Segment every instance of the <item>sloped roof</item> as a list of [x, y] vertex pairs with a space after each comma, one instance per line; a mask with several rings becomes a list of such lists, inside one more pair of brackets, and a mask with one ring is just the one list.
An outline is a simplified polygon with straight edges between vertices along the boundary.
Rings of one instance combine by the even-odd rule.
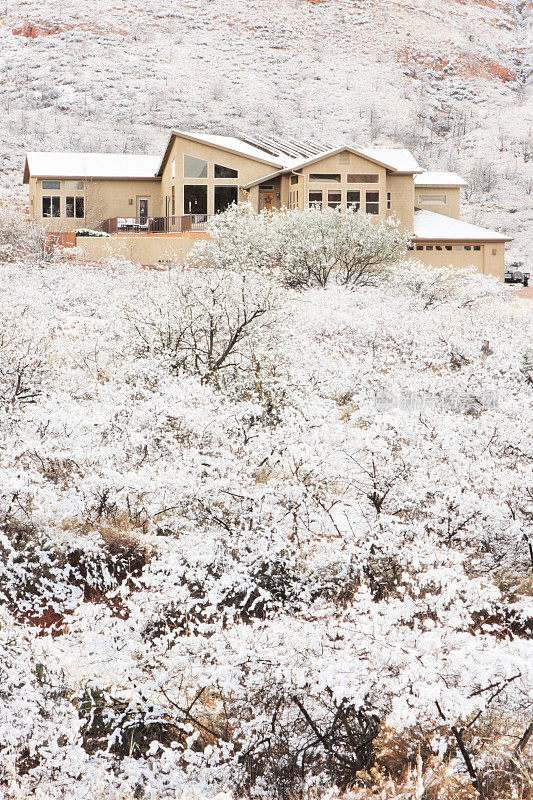
[[247, 142], [235, 136], [230, 136], [179, 131], [172, 131], [176, 135], [195, 140], [248, 157], [278, 166], [283, 166], [295, 160], [284, 153], [274, 154]]
[[460, 242], [467, 241], [502, 242], [513, 240], [501, 233], [446, 216], [425, 210], [416, 210], [414, 216], [414, 238], [418, 240], [437, 241], [455, 241]]
[[422, 172], [422, 169], [410, 151], [405, 148], [358, 148], [355, 149], [358, 153], [363, 155], [383, 164], [397, 172], [408, 173], [415, 173]]
[[24, 182], [28, 183], [29, 177], [47, 178], [114, 178], [155, 179], [160, 159], [158, 155], [149, 155], [102, 153], [58, 152], [29, 152], [26, 157], [24, 173]]
[[419, 187], [464, 187], [468, 186], [468, 182], [463, 179], [456, 172], [424, 172], [415, 176], [415, 186]]
[[238, 138], [243, 141], [258, 147], [275, 156], [285, 155], [291, 158], [308, 158], [328, 150], [334, 149], [337, 145], [331, 142], [323, 140], [317, 140], [299, 139], [288, 136], [281, 136], [269, 132], [268, 134], [245, 134], [247, 135], [239, 134]]
[[157, 176], [161, 176], [168, 160], [175, 137], [179, 137], [213, 146], [231, 153], [247, 157], [266, 164], [266, 165], [280, 169], [284, 167], [294, 159], [285, 154], [274, 155], [237, 137], [202, 133], [173, 130], [170, 136], [163, 156], [160, 160], [156, 169]]
[[336, 154], [347, 150], [391, 171], [400, 174], [411, 174], [423, 171], [409, 150], [402, 148], [357, 148], [351, 145], [344, 145], [324, 151], [307, 159], [293, 159], [287, 167], [245, 184], [244, 188], [248, 188], [272, 179], [288, 172], [298, 170]]

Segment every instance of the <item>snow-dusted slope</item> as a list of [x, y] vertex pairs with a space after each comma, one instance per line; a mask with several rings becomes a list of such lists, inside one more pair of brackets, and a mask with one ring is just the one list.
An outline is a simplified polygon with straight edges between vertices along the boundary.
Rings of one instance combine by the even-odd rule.
[[452, 169], [477, 176], [470, 221], [495, 226], [518, 238], [515, 246], [524, 253], [533, 175], [527, 153], [533, 120], [527, 83], [531, 48], [530, 2], [493, 0], [330, 0], [316, 3], [299, 0], [181, 0], [116, 3], [112, 0], [65, 3], [61, 0], [7, 0], [0, 20], [1, 66], [0, 105], [5, 123], [0, 133], [4, 192], [23, 199], [19, 183], [24, 150], [52, 149], [150, 152], [162, 148], [170, 126], [230, 133], [241, 131], [275, 132], [357, 142], [361, 146], [399, 144], [411, 147], [425, 168]]

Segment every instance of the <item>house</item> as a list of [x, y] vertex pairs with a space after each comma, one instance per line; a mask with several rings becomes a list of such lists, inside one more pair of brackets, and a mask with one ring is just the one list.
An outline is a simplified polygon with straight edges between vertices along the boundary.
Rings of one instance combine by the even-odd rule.
[[358, 210], [381, 219], [394, 215], [412, 236], [411, 248], [419, 259], [429, 264], [473, 265], [482, 273], [504, 277], [506, 236], [460, 220], [460, 191], [467, 183], [453, 172], [425, 172], [407, 149], [363, 147], [278, 138], [225, 136], [172, 130], [163, 156], [89, 153], [27, 153], [23, 181], [29, 185], [30, 215], [44, 224], [50, 232], [65, 232], [88, 227], [112, 234], [105, 239], [77, 237], [77, 244], [89, 259], [101, 256], [104, 252], [122, 254], [146, 264], [186, 255], [197, 237], [205, 236], [206, 220], [236, 202], [249, 201], [257, 211], [287, 208], [301, 210], [310, 205], [346, 210]]

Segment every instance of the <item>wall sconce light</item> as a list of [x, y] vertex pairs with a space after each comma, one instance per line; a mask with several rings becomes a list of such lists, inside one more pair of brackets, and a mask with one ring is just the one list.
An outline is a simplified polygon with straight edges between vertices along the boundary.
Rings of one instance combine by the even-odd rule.
[[133, 199], [131, 198], [129, 198], [128, 203], [129, 205], [133, 205]]
[[280, 199], [281, 194], [279, 193], [281, 192], [276, 192], [276, 199]]

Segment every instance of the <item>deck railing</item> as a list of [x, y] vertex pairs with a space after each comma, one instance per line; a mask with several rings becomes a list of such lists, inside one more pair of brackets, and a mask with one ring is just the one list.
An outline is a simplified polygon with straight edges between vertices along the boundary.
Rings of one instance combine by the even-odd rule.
[[100, 226], [101, 230], [109, 234], [125, 233], [130, 234], [182, 233], [190, 231], [204, 231], [208, 220], [208, 214], [190, 214], [181, 216], [157, 217], [119, 217], [106, 219]]

